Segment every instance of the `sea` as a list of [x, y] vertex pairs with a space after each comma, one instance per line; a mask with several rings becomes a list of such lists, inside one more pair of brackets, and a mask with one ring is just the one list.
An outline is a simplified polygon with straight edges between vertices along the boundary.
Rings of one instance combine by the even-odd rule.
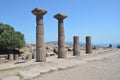
[[[98, 47], [110, 47], [108, 46], [112, 45], [112, 47], [118, 47], [116, 46], [120, 43], [108, 43], [110, 44], [106, 43], [93, 43], [92, 46], [95, 47], [93, 46]], [[49, 41], [51, 42], [46, 42], [46, 44], [57, 44], [57, 41]], [[71, 45], [72, 47], [73, 43], [74, 42], [64, 42], [68, 45]], [[86, 44], [83, 42], [80, 43], [81, 46], [85, 46]]]

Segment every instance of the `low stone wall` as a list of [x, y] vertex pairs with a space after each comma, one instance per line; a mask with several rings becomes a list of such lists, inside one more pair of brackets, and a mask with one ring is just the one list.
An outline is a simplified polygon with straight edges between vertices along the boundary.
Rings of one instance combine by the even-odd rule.
[[0, 55], [0, 58], [3, 58], [7, 59], [8, 57], [8, 55]]

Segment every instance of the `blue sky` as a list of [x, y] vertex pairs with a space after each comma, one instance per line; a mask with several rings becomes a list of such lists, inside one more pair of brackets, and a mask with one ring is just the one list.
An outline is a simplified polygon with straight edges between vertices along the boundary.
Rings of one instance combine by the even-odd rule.
[[120, 0], [0, 0], [0, 22], [7, 24], [9, 24], [14, 27], [16, 31], [20, 31], [21, 32], [25, 35], [26, 43], [35, 43], [36, 39], [36, 26], [35, 17], [31, 12], [33, 9], [37, 7], [47, 10], [48, 12], [44, 17], [45, 38], [45, 42], [50, 41], [57, 41], [58, 29], [58, 24], [57, 20], [53, 18], [54, 15], [58, 13], [63, 13], [68, 15], [68, 17], [64, 20], [65, 38], [66, 41], [71, 41], [73, 40], [73, 36], [79, 36], [80, 38], [80, 42], [85, 42], [85, 36], [92, 36], [92, 43], [120, 43]]

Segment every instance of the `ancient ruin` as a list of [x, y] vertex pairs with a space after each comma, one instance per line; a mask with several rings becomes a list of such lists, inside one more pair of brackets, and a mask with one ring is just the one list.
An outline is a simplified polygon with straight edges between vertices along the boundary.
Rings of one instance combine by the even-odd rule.
[[46, 55], [44, 47], [44, 27], [43, 23], [44, 25], [43, 21], [43, 17], [47, 12], [47, 11], [42, 9], [36, 8], [33, 10], [32, 9], [32, 13], [36, 16], [36, 25], [37, 23], [36, 30], [36, 61], [38, 62], [42, 62], [46, 61]]
[[65, 42], [64, 29], [64, 24], [63, 20], [68, 16], [64, 14], [59, 14], [61, 13], [57, 14], [53, 17], [57, 19], [58, 19], [58, 58], [66, 58], [65, 47]]
[[17, 60], [19, 56], [18, 54], [14, 54], [14, 60]]
[[91, 36], [86, 36], [86, 53], [92, 53], [92, 49], [91, 40]]
[[13, 61], [14, 59], [14, 54], [9, 54], [8, 56], [10, 57], [8, 57], [10, 61]]
[[73, 47], [73, 56], [80, 56], [80, 45], [79, 40], [79, 36], [74, 36], [73, 39], [74, 42]]

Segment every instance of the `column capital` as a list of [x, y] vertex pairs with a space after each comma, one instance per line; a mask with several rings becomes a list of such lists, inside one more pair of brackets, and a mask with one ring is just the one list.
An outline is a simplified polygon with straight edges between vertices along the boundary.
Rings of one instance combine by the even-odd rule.
[[62, 20], [66, 18], [67, 16], [67, 15], [59, 13], [55, 15], [54, 18], [59, 19], [57, 20]]
[[36, 8], [32, 10], [32, 13], [37, 16], [40, 15], [44, 15], [48, 12], [47, 11], [39, 8]]
[[91, 38], [91, 36], [86, 36], [86, 38]]
[[91, 36], [86, 36], [86, 41], [90, 43], [91, 41]]

